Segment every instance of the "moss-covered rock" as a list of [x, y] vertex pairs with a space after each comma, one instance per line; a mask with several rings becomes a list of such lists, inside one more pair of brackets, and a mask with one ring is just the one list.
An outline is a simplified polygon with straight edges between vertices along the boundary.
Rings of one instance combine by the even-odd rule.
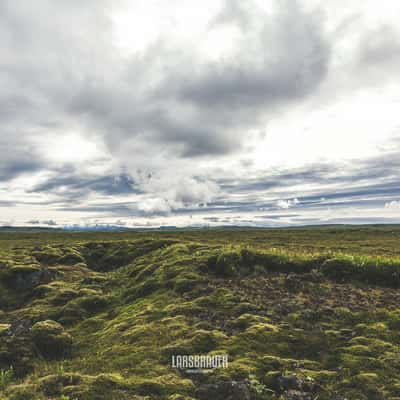
[[90, 294], [70, 300], [63, 308], [61, 313], [60, 320], [63, 323], [68, 324], [76, 322], [86, 318], [97, 313], [101, 311], [106, 307], [109, 302], [108, 296], [101, 295], [96, 293]]
[[59, 290], [58, 290], [51, 299], [51, 303], [57, 306], [59, 305], [63, 305], [70, 301], [71, 300], [79, 296], [79, 295], [78, 291], [70, 288], [64, 288]]
[[171, 356], [176, 355], [205, 354], [217, 348], [218, 345], [222, 343], [222, 341], [226, 339], [226, 337], [223, 333], [216, 331], [197, 330], [192, 333], [189, 338], [180, 340], [173, 344], [166, 346], [162, 349], [162, 352], [169, 360]]
[[54, 374], [48, 375], [39, 379], [37, 383], [39, 388], [45, 395], [50, 396], [55, 396], [60, 395], [64, 392], [64, 387], [72, 386], [76, 386], [82, 383], [85, 379], [80, 374], [72, 373], [64, 373], [60, 374]]
[[38, 249], [33, 251], [32, 254], [39, 263], [47, 265], [53, 265], [57, 263], [62, 258], [63, 254], [63, 253], [60, 248], [50, 247], [52, 246], [46, 246], [46, 247]]
[[32, 340], [43, 357], [50, 359], [57, 359], [67, 357], [71, 354], [72, 342], [72, 338], [70, 334], [65, 331], [62, 325], [55, 321], [48, 320], [38, 322], [32, 326]]

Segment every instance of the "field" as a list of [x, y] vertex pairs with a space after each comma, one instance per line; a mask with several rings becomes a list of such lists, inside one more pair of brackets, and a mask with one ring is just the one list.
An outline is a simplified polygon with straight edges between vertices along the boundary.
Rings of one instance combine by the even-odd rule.
[[[336, 226], [290, 229], [230, 229], [105, 232], [44, 232], [4, 231], [0, 233], [0, 400], [132, 400], [157, 399], [180, 400], [256, 400], [260, 399], [323, 400], [400, 400], [400, 226]], [[198, 373], [171, 366], [172, 355], [213, 355], [228, 355], [230, 366]]]

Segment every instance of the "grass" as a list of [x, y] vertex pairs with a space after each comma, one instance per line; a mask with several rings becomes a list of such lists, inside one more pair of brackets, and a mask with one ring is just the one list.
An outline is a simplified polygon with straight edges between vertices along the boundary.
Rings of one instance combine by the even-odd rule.
[[[326, 227], [321, 229], [160, 231], [99, 233], [18, 233], [8, 232], [0, 235], [0, 398], [10, 400], [74, 399], [78, 400], [117, 399], [179, 399], [228, 398], [231, 390], [238, 399], [245, 391], [255, 399], [281, 399], [302, 398], [379, 400], [394, 399], [400, 396], [400, 345], [400, 228], [383, 226], [354, 228]], [[178, 354], [227, 354], [230, 368], [216, 370], [206, 375], [185, 374], [171, 367], [171, 356]]]

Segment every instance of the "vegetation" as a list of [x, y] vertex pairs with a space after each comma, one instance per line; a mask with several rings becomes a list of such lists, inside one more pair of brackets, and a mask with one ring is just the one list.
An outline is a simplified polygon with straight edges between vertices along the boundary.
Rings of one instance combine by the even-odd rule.
[[[266, 230], [212, 230], [93, 233], [37, 232], [4, 232], [0, 234], [0, 398], [7, 400], [113, 400], [166, 399], [170, 400], [245, 399], [394, 400], [400, 398], [400, 235], [399, 227], [332, 227], [323, 228]], [[179, 354], [229, 354], [229, 367], [214, 370], [210, 373], [194, 374], [172, 367], [171, 356]]]

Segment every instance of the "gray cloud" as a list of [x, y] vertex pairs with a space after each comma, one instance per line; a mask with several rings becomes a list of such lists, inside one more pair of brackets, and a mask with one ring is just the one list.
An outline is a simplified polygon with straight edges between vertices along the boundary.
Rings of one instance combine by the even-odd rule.
[[[376, 72], [388, 71], [388, 67], [394, 72], [397, 70], [400, 64], [400, 32], [392, 26], [384, 24], [374, 30], [366, 34], [361, 40], [359, 48], [359, 60], [360, 66]], [[385, 80], [388, 76], [383, 76]]]
[[86, 177], [73, 174], [65, 176], [59, 174], [38, 185], [33, 188], [31, 192], [53, 192], [57, 193], [66, 189], [68, 190], [70, 195], [74, 195], [75, 198], [81, 197], [91, 192], [108, 195], [121, 195], [132, 194], [141, 192], [137, 187], [135, 182], [132, 177], [127, 174], [122, 174], [115, 176]]
[[[232, 51], [218, 58], [208, 59], [188, 46], [181, 46], [161, 37], [139, 54], [121, 55], [113, 42], [112, 22], [109, 15], [116, 3], [104, 0], [58, 2], [43, 0], [31, 4], [20, 0], [3, 0], [0, 4], [0, 151], [2, 155], [0, 170], [1, 195], [5, 195], [13, 180], [25, 174], [43, 174], [25, 188], [26, 194], [36, 198], [16, 202], [20, 204], [52, 204], [60, 211], [74, 211], [120, 216], [190, 215], [196, 213], [203, 215], [213, 212], [258, 212], [268, 209], [265, 219], [297, 218], [297, 210], [316, 209], [320, 207], [375, 206], [398, 197], [400, 159], [397, 151], [388, 156], [356, 162], [351, 168], [333, 163], [320, 163], [287, 170], [249, 174], [253, 167], [252, 160], [242, 161], [243, 172], [237, 177], [227, 168], [196, 171], [197, 163], [204, 160], [217, 163], [223, 157], [246, 150], [257, 132], [265, 129], [266, 123], [277, 115], [300, 105], [319, 92], [321, 85], [335, 73], [331, 63], [335, 39], [327, 34], [321, 14], [307, 10], [301, 1], [275, 1], [273, 13], [265, 13], [251, 1], [226, 0], [221, 10], [208, 26], [210, 35], [230, 26], [239, 34], [232, 40]], [[368, 81], [375, 82], [399, 68], [399, 33], [388, 25], [362, 35], [355, 53], [356, 71], [364, 71]], [[89, 166], [47, 160], [47, 138], [62, 135], [68, 132], [76, 132], [94, 143], [104, 143], [114, 166], [97, 172], [82, 170]], [[88, 205], [86, 199], [92, 195], [123, 197], [124, 201]], [[276, 202], [300, 199], [291, 209], [295, 213], [281, 214]], [[209, 222], [228, 222], [229, 217], [212, 217]], [[299, 186], [307, 184], [314, 187], [300, 194]], [[0, 205], [14, 205], [13, 201], [1, 200]], [[51, 195], [54, 200], [44, 199], [43, 195]], [[143, 167], [143, 175], [136, 171]]]
[[[33, 8], [20, 1], [3, 1], [0, 11], [1, 41], [7, 63], [2, 64], [1, 72], [6, 78], [1, 102], [5, 104], [2, 115], [11, 125], [22, 118], [20, 135], [30, 136], [28, 132], [33, 126], [56, 131], [79, 121], [89, 126], [102, 136], [113, 151], [118, 153], [119, 146], [135, 146], [135, 140], [146, 140], [158, 149], [168, 147], [175, 157], [179, 154], [184, 157], [225, 154], [238, 149], [245, 138], [242, 132], [254, 127], [277, 106], [302, 98], [315, 89], [324, 77], [329, 59], [329, 45], [325, 40], [322, 26], [316, 16], [306, 13], [298, 3], [282, 3], [274, 17], [269, 18], [259, 27], [260, 16], [251, 9], [233, 8], [231, 14], [238, 13], [237, 18], [249, 20], [233, 55], [223, 62], [204, 62], [200, 59], [193, 59], [193, 53], [172, 48], [162, 41], [149, 48], [143, 56], [134, 56], [128, 61], [119, 58], [109, 40], [111, 25], [105, 14], [106, 1], [85, 3], [71, 2], [60, 4], [45, 0]], [[218, 29], [217, 23], [212, 29]]]
[[27, 221], [27, 224], [32, 225], [41, 225], [52, 226], [56, 226], [58, 225], [56, 221], [52, 220], [31, 220]]
[[0, 134], [3, 133], [2, 138], [0, 135], [0, 152], [1, 156], [0, 167], [0, 181], [9, 181], [21, 174], [35, 172], [45, 168], [46, 166], [44, 161], [33, 147], [28, 144], [24, 143], [23, 139], [17, 136], [15, 139], [16, 132], [6, 130], [2, 130], [0, 119]]
[[45, 166], [34, 160], [24, 159], [17, 159], [15, 160], [11, 160], [4, 164], [0, 166], [0, 181], [8, 181], [24, 173], [28, 172], [32, 172], [40, 169]]
[[[243, 37], [239, 45], [240, 58], [238, 53], [233, 60], [224, 61], [194, 70], [192, 77], [180, 91], [183, 98], [210, 110], [217, 108], [218, 112], [232, 110], [236, 113], [239, 109], [248, 112], [253, 109], [250, 118], [254, 118], [258, 114], [254, 111], [301, 98], [316, 89], [326, 74], [330, 56], [329, 44], [325, 39], [323, 29], [317, 15], [305, 13], [297, 1], [291, 2], [284, 1], [279, 3], [277, 12], [273, 19], [265, 16], [265, 22], [259, 30], [256, 37], [247, 38], [248, 27], [249, 21], [243, 28]], [[245, 17], [251, 18], [246, 10], [241, 8], [236, 2], [228, 2], [229, 8], [229, 18], [226, 22], [241, 23]]]

